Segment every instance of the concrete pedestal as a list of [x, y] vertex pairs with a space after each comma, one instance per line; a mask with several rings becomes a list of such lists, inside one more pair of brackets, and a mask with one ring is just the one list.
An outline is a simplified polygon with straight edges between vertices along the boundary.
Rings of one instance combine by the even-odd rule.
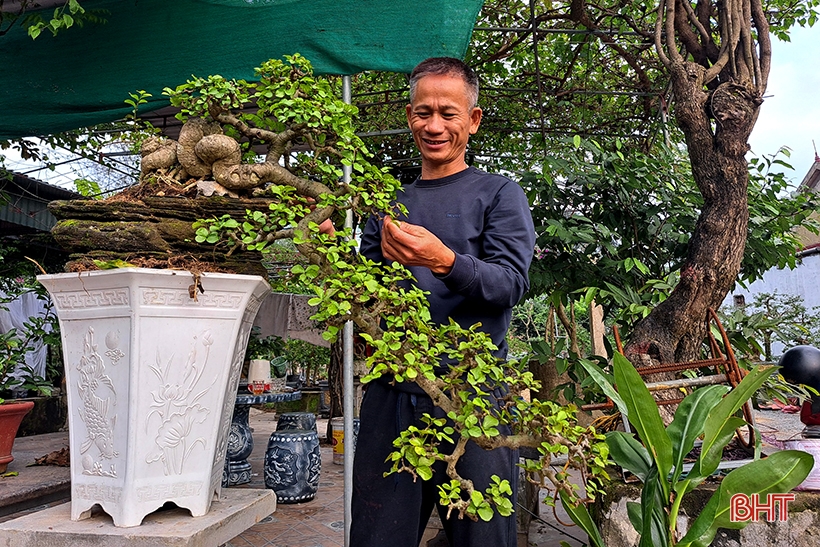
[[40, 511], [0, 524], [0, 547], [98, 547], [102, 545], [109, 547], [217, 547], [227, 542], [274, 512], [276, 508], [276, 497], [274, 491], [255, 489], [225, 489], [218, 501], [213, 501], [207, 515], [193, 518], [188, 510], [176, 508], [157, 511], [147, 515], [140, 527], [115, 527], [111, 518], [101, 511], [94, 512], [90, 518], [72, 522], [70, 502]]

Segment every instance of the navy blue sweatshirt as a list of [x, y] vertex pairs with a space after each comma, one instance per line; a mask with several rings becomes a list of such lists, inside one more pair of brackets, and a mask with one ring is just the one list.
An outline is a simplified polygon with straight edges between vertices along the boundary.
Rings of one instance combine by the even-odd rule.
[[[455, 261], [451, 273], [438, 276], [425, 267], [410, 267], [419, 287], [428, 292], [432, 321], [445, 325], [450, 317], [463, 327], [467, 328], [479, 322], [499, 348], [496, 356], [504, 358], [507, 352], [505, 338], [511, 319], [511, 311], [529, 287], [528, 270], [533, 254], [535, 239], [533, 223], [526, 196], [519, 185], [507, 178], [470, 167], [465, 170], [441, 179], [427, 180], [418, 179], [398, 193], [397, 200], [405, 205], [409, 212], [405, 221], [427, 228], [455, 253]], [[381, 223], [376, 217], [371, 217], [366, 224], [360, 247], [362, 254], [375, 261], [385, 261], [380, 249]]]

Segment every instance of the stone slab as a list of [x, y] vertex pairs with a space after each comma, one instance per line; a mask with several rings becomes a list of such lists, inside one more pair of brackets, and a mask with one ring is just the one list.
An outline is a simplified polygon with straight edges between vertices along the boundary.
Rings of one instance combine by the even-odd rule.
[[17, 476], [8, 476], [0, 480], [0, 519], [7, 520], [8, 515], [47, 503], [68, 500], [70, 496], [70, 471], [68, 467], [46, 466], [35, 466], [35, 460], [51, 452], [68, 447], [68, 432], [63, 432], [52, 433], [16, 438], [13, 449], [14, 460], [9, 464], [8, 472], [16, 472]]
[[84, 520], [70, 521], [70, 502], [37, 512], [0, 524], [0, 547], [141, 547], [216, 547], [227, 542], [274, 512], [276, 508], [276, 495], [271, 489], [223, 489], [221, 499], [212, 503], [210, 511], [202, 517], [192, 517], [187, 510], [178, 508], [162, 509], [146, 516], [142, 524], [135, 527], [115, 527], [111, 518], [101, 511]]

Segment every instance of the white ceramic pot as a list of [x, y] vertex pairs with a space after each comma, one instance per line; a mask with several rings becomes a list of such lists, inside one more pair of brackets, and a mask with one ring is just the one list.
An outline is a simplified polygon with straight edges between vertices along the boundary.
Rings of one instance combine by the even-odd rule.
[[38, 280], [50, 291], [60, 321], [66, 371], [71, 461], [71, 519], [86, 519], [96, 503], [112, 518], [115, 526], [138, 526], [144, 517], [169, 501], [199, 517], [207, 513], [214, 495], [219, 496], [229, 429], [247, 342], [256, 312], [271, 288], [260, 276], [203, 273], [196, 277], [187, 271], [126, 268], [111, 270], [38, 276]]
[[260, 383], [263, 387], [263, 391], [271, 391], [271, 386], [270, 361], [263, 359], [253, 359], [249, 361], [248, 384], [248, 389], [252, 392], [254, 392], [252, 386], [255, 383]]

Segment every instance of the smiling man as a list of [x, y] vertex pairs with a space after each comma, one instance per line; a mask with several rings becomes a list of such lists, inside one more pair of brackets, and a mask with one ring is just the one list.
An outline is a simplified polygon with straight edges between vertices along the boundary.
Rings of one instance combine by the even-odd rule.
[[[455, 58], [431, 58], [420, 63], [410, 76], [410, 104], [406, 106], [407, 121], [422, 157], [421, 176], [403, 189], [397, 199], [408, 208], [407, 219], [370, 218], [362, 236], [361, 253], [375, 261], [399, 262], [411, 270], [419, 287], [428, 292], [432, 321], [445, 325], [451, 318], [465, 328], [477, 324], [494, 339], [499, 359], [507, 356], [506, 336], [512, 308], [529, 288], [527, 273], [533, 253], [535, 236], [528, 203], [520, 186], [504, 176], [489, 174], [467, 165], [465, 155], [470, 135], [478, 131], [483, 111], [477, 106], [478, 80], [473, 70]], [[425, 413], [443, 418], [443, 413], [415, 383], [398, 383], [384, 377], [368, 385], [362, 405], [361, 424], [354, 463], [353, 512], [350, 543], [356, 547], [417, 547], [433, 508], [439, 504], [438, 485], [449, 481], [441, 461], [435, 468], [430, 481], [416, 481], [407, 473], [384, 476], [391, 466], [385, 461], [393, 449], [392, 441], [410, 425], [422, 425], [420, 417]], [[446, 519], [446, 508], [438, 508], [451, 547], [512, 547], [516, 546], [516, 518], [495, 516], [490, 522]], [[514, 488], [517, 481], [517, 451], [502, 449], [485, 451], [469, 442], [457, 470], [483, 492], [493, 474], [510, 481]], [[440, 363], [441, 373], [447, 370], [448, 362]]]

